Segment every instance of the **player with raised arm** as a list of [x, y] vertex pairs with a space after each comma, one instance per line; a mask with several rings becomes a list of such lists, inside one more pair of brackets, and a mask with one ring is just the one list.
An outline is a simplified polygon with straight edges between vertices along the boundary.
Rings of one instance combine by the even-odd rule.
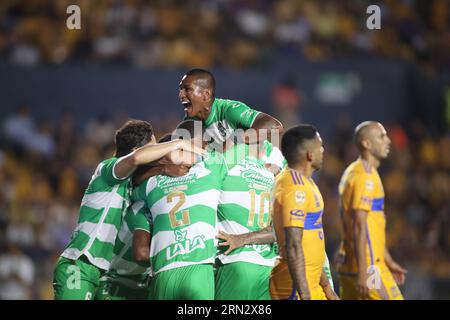
[[339, 186], [341, 209], [341, 218], [343, 225], [344, 237], [338, 258], [338, 269], [340, 281], [340, 294], [343, 299], [389, 299], [402, 300], [403, 298], [398, 286], [404, 283], [406, 270], [392, 259], [386, 246], [386, 221], [384, 209], [385, 196], [382, 182], [377, 170], [382, 160], [387, 158], [391, 141], [387, 135], [385, 128], [380, 123], [373, 121], [367, 121], [358, 125], [355, 130], [355, 142], [359, 151], [359, 158], [347, 167], [343, 174]]
[[312, 173], [322, 167], [323, 153], [322, 139], [316, 129], [312, 125], [303, 124], [292, 127], [284, 133], [281, 144], [281, 150], [289, 166], [281, 172], [277, 178], [273, 192], [273, 223], [280, 252], [280, 259], [272, 271], [270, 282], [270, 292], [273, 299], [300, 299], [304, 300], [315, 299], [321, 300], [328, 299], [338, 299], [331, 286], [326, 274], [323, 270], [325, 258], [325, 243], [322, 225], [322, 218], [324, 205], [321, 193], [312, 178]]
[[[138, 197], [144, 200], [151, 213], [152, 228], [148, 230], [147, 235], [142, 232], [135, 232], [134, 237], [144, 236], [134, 240], [136, 259], [145, 258], [146, 254], [150, 255], [151, 266], [154, 276], [151, 281], [149, 299], [168, 300], [176, 299], [183, 300], [214, 299], [214, 278], [213, 265], [216, 255], [217, 241], [215, 237], [217, 233], [217, 210], [222, 182], [227, 172], [227, 167], [222, 155], [216, 152], [209, 152], [206, 156], [194, 165], [185, 176], [172, 178], [158, 175], [149, 178], [139, 185], [136, 190]], [[203, 127], [199, 121], [186, 120], [179, 125], [172, 136], [177, 137], [182, 130], [189, 132], [192, 143], [203, 143], [204, 130], [195, 130], [196, 126]], [[150, 251], [146, 243], [151, 233]]]
[[203, 153], [203, 150], [194, 148], [184, 141], [178, 140], [163, 144], [156, 144], [151, 125], [147, 121], [129, 120], [115, 134], [116, 151], [113, 157], [103, 161], [98, 165], [86, 190], [80, 208], [78, 224], [72, 235], [71, 239], [58, 261], [54, 273], [54, 279], [53, 283], [55, 299], [93, 299], [97, 293], [100, 277], [109, 269], [113, 254], [113, 250], [117, 235], [122, 223], [122, 217], [130, 202], [130, 176], [138, 166], [158, 159], [171, 151], [181, 149]]
[[201, 69], [190, 69], [182, 78], [179, 85], [179, 98], [184, 108], [187, 119], [194, 119], [202, 121], [205, 126], [208, 136], [212, 138], [212, 146], [219, 151], [223, 151], [223, 145], [228, 138], [238, 129], [247, 130], [243, 138], [246, 143], [256, 143], [260, 141], [268, 140], [274, 143], [273, 152], [272, 149], [266, 161], [267, 166], [277, 166], [273, 170], [280, 170], [280, 167], [282, 159], [280, 151], [277, 147], [279, 141], [272, 141], [272, 132], [278, 136], [283, 132], [283, 125], [276, 119], [269, 115], [251, 108], [242, 102], [233, 100], [216, 98], [215, 94], [216, 88], [216, 82], [213, 74], [207, 70]]

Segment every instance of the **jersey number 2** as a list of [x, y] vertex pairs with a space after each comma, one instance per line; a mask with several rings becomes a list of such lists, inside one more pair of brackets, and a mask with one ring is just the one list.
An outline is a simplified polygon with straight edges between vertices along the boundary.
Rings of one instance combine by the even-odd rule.
[[190, 224], [189, 211], [184, 209], [181, 213], [182, 216], [181, 219], [177, 219], [176, 214], [186, 201], [186, 197], [185, 193], [179, 191], [175, 191], [167, 195], [167, 202], [169, 203], [173, 202], [174, 198], [178, 198], [179, 199], [177, 203], [175, 205], [169, 212], [170, 223], [172, 228], [174, 228]]

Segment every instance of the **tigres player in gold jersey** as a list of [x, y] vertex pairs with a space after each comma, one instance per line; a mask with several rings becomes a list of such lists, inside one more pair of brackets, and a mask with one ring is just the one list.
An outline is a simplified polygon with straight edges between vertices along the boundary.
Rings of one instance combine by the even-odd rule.
[[317, 300], [338, 299], [331, 286], [326, 274], [323, 270], [325, 255], [324, 233], [322, 228], [323, 200], [320, 191], [311, 177], [313, 172], [321, 168], [324, 150], [320, 136], [316, 129], [310, 125], [303, 124], [291, 128], [284, 133], [281, 144], [282, 152], [287, 161], [288, 165], [277, 177], [273, 192], [273, 224], [280, 252], [280, 258], [272, 271], [270, 281], [270, 291], [272, 299], [283, 299], [302, 300], [313, 299]]
[[377, 170], [381, 161], [388, 156], [391, 141], [387, 135], [385, 128], [379, 122], [367, 121], [357, 126], [355, 130], [355, 139], [360, 155], [358, 159], [348, 166], [344, 172], [339, 185], [341, 212], [341, 219], [343, 223], [344, 237], [338, 257], [338, 268], [340, 283], [340, 295], [342, 299], [392, 299], [401, 300], [403, 297], [397, 285], [404, 284], [406, 270], [397, 264], [390, 255], [385, 243], [386, 236], [385, 232], [386, 224], [384, 209], [384, 192], [381, 180]]

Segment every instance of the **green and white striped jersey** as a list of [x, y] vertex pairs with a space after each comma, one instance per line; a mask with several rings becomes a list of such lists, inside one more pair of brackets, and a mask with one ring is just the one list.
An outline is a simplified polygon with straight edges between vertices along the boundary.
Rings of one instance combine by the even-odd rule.
[[265, 142], [264, 140], [264, 147], [266, 151], [264, 156], [260, 159], [266, 164], [273, 164], [279, 167], [281, 171], [283, 169], [287, 166], [287, 162], [286, 160], [282, 154], [280, 149], [275, 146], [270, 142], [266, 140]]
[[[223, 154], [230, 169], [223, 183], [218, 210], [219, 229], [229, 234], [242, 234], [260, 230], [271, 224], [271, 190], [273, 186], [275, 178], [273, 173], [266, 169], [262, 160], [249, 155], [249, 146], [245, 144], [237, 144]], [[264, 244], [260, 245], [248, 245], [234, 250], [228, 255], [224, 254], [225, 249], [220, 249], [218, 256], [219, 260], [224, 264], [235, 262], [246, 262], [268, 266], [273, 266], [277, 257], [275, 244]]]
[[85, 255], [92, 264], [103, 270], [108, 270], [112, 259], [116, 237], [121, 226], [123, 215], [130, 202], [129, 200], [131, 188], [129, 178], [119, 179], [114, 176], [113, 169], [119, 158], [113, 157], [102, 162], [98, 165], [84, 194], [80, 207], [78, 224], [71, 237], [71, 240], [62, 254], [63, 257], [74, 260], [78, 259], [80, 256]]
[[[207, 134], [215, 140], [213, 146], [220, 148], [222, 143], [224, 143], [233, 133], [237, 129], [247, 129], [251, 127], [255, 119], [260, 112], [252, 109], [242, 102], [226, 99], [215, 98], [211, 110], [209, 117], [202, 123], [205, 125]], [[197, 120], [196, 118], [192, 118]]]
[[[122, 225], [117, 236], [114, 248], [114, 256], [111, 262], [110, 268], [107, 273], [108, 280], [113, 281], [120, 282], [131, 287], [145, 283], [149, 274], [151, 273], [150, 265], [150, 261], [144, 262], [138, 262], [134, 260], [132, 243], [133, 241], [133, 233], [135, 229], [148, 230], [150, 227], [149, 222], [150, 212], [144, 202], [141, 200], [135, 202], [128, 208], [123, 220]], [[142, 220], [140, 216], [144, 217]]]
[[204, 160], [194, 165], [185, 176], [179, 177], [157, 176], [149, 178], [136, 189], [139, 198], [144, 200], [151, 212], [152, 220], [150, 257], [153, 274], [172, 269], [197, 264], [205, 264], [214, 263], [217, 243], [217, 210], [222, 182], [226, 175], [227, 168], [222, 155], [216, 152], [208, 154]]

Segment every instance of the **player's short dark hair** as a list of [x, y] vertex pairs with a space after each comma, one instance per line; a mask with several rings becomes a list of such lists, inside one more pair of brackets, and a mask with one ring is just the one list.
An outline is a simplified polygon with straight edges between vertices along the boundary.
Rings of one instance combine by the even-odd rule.
[[172, 136], [171, 133], [168, 133], [164, 135], [158, 140], [158, 143], [163, 143], [168, 142], [172, 140]]
[[207, 89], [211, 89], [212, 95], [212, 97], [216, 97], [215, 96], [216, 83], [214, 75], [209, 71], [204, 69], [196, 68], [190, 70], [185, 74], [188, 76], [194, 76], [198, 78], [198, 80], [200, 80], [198, 84], [204, 88]]
[[115, 133], [116, 157], [120, 157], [125, 155], [131, 152], [134, 148], [138, 148], [143, 146], [148, 143], [151, 139], [153, 134], [153, 130], [152, 126], [149, 122], [141, 120], [130, 119], [120, 128]]
[[[205, 131], [205, 127], [202, 122], [202, 121], [190, 119], [183, 121], [177, 125], [176, 129], [172, 132], [171, 139], [181, 139], [186, 138], [192, 139], [196, 138], [200, 136], [201, 135], [202, 139]], [[186, 135], [186, 134], [188, 134], [187, 138]], [[199, 128], [200, 130], [197, 129]]]
[[305, 142], [309, 141], [315, 138], [317, 134], [317, 129], [313, 125], [307, 124], [300, 124], [290, 128], [283, 134], [281, 142], [281, 149], [282, 153], [289, 165], [294, 165], [298, 163], [300, 159], [301, 152]]

